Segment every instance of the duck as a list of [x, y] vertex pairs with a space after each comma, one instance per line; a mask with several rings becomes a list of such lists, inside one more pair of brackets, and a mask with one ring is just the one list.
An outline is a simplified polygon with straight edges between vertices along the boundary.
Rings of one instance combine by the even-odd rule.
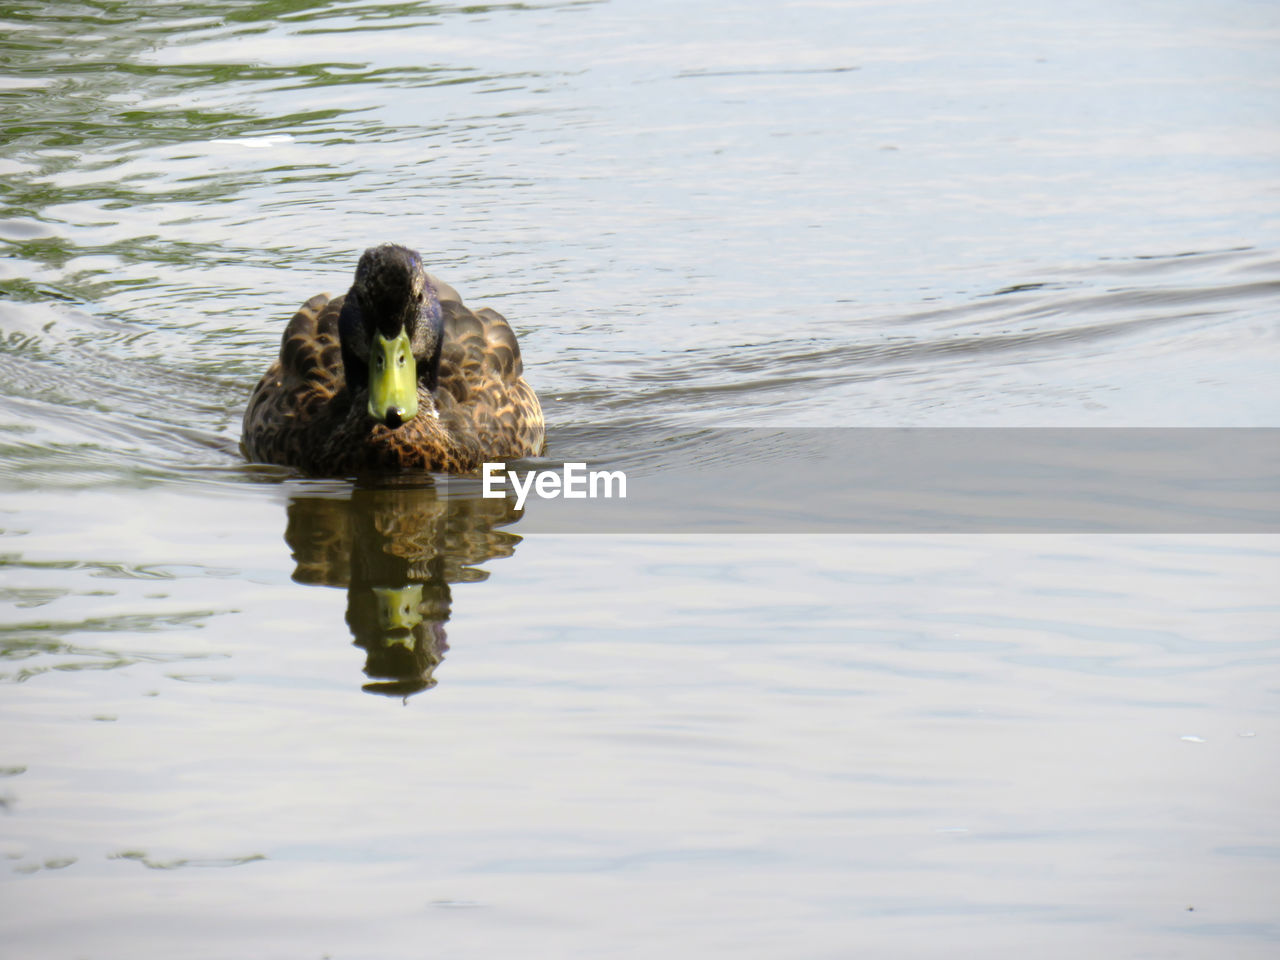
[[493, 308], [468, 309], [455, 289], [427, 272], [417, 251], [398, 244], [386, 243], [366, 250], [359, 259], [349, 291], [334, 298], [322, 293], [306, 301], [287, 324], [278, 356], [255, 386], [244, 411], [241, 450], [248, 461], [288, 466], [314, 476], [346, 476], [417, 471], [464, 473], [477, 471], [484, 462], [540, 455], [545, 447], [545, 425], [539, 398], [524, 378], [520, 346], [507, 320]]

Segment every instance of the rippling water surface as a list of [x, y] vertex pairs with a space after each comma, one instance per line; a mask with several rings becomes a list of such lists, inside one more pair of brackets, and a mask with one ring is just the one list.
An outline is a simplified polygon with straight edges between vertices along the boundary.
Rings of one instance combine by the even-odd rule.
[[475, 5], [286, 1], [257, 3], [10, 3], [0, 8], [0, 632], [0, 939], [13, 956], [82, 957], [758, 956], [1273, 956], [1280, 941], [1278, 550], [1274, 536], [563, 536], [522, 532], [520, 511], [446, 483], [366, 488], [241, 462], [239, 416], [292, 311], [315, 291], [342, 292], [362, 248], [387, 239], [410, 244], [471, 303], [495, 306], [512, 321], [549, 419], [549, 457], [591, 453], [659, 472], [702, 456], [697, 432], [714, 427], [1279, 427], [1280, 14], [1271, 4], [583, 2]]

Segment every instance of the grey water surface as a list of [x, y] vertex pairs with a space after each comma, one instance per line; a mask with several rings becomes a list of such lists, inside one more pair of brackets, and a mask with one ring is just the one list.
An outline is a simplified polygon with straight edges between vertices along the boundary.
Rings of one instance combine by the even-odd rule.
[[[762, 957], [1272, 957], [1280, 947], [1280, 547], [1275, 532], [1275, 428], [1280, 428], [1280, 7], [1269, 3], [737, 2], [93, 2], [0, 3], [0, 958]], [[580, 455], [666, 483], [660, 522], [560, 526], [545, 519], [572, 505], [481, 498], [474, 478], [377, 483], [305, 478], [240, 459], [238, 419], [293, 310], [314, 292], [344, 290], [361, 249], [386, 239], [411, 245], [468, 300], [509, 317], [550, 424], [546, 465]], [[1167, 489], [1090, 487], [1108, 522], [1026, 531], [942, 522], [962, 509], [942, 499], [911, 533], [839, 525], [791, 462], [800, 428], [806, 438], [869, 428], [940, 428], [961, 448], [986, 428], [1091, 437], [1124, 461], [1152, 435], [1202, 437], [1189, 494], [1182, 469], [1152, 454]], [[824, 477], [828, 492], [885, 467], [878, 443], [858, 441]], [[1012, 496], [971, 464], [964, 514], [1001, 515]], [[711, 534], [720, 504], [767, 512], [770, 523]], [[1195, 507], [1230, 524], [1165, 522], [1190, 494]]]

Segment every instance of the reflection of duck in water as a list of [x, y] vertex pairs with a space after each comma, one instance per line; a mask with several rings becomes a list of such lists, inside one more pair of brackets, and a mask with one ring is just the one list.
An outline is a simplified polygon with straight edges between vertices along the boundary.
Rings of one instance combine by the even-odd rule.
[[367, 651], [365, 671], [372, 681], [364, 690], [405, 697], [436, 684], [433, 673], [448, 648], [443, 623], [449, 619], [451, 606], [450, 582], [485, 580], [488, 573], [473, 566], [492, 558], [510, 556], [521, 538], [499, 528], [520, 519], [510, 500], [439, 496], [431, 486], [402, 486], [354, 489], [349, 498], [323, 495], [293, 497], [289, 504], [286, 537], [296, 562], [295, 581], [348, 588], [347, 622], [357, 644]]
[[304, 304], [286, 327], [279, 356], [256, 386], [243, 417], [242, 449], [248, 459], [297, 467], [312, 474], [351, 475], [369, 471], [403, 470], [470, 471], [484, 461], [540, 454], [544, 445], [543, 415], [537, 396], [524, 379], [519, 346], [507, 321], [492, 309], [469, 310], [453, 288], [426, 273], [418, 253], [401, 246], [387, 244], [364, 251], [350, 290], [343, 296], [317, 295]]

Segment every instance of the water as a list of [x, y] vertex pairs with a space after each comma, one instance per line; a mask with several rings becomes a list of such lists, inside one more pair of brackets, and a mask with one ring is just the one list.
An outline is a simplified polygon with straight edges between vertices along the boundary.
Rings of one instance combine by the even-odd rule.
[[413, 244], [469, 303], [493, 305], [512, 320], [549, 421], [550, 458], [591, 451], [660, 475], [704, 455], [697, 432], [711, 427], [1280, 427], [1275, 310], [1280, 284], [1280, 13], [1270, 4], [619, 3], [8, 4], [2, 16], [0, 191], [0, 529], [4, 529], [0, 661], [0, 955], [17, 957], [572, 956], [938, 956], [945, 955], [1271, 957], [1280, 939], [1276, 599], [1280, 554], [1274, 535], [557, 535], [461, 484], [360, 489], [239, 461], [240, 412], [290, 313], [312, 292], [344, 290], [360, 249], [384, 239]]

